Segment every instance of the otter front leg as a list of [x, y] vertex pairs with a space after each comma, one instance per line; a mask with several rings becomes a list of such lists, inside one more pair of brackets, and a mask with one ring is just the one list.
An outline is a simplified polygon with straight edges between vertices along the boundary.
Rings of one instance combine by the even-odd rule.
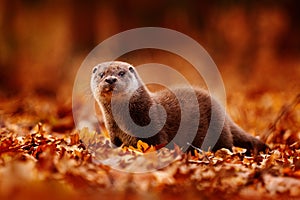
[[117, 147], [119, 147], [123, 144], [119, 137], [114, 136], [110, 136], [111, 143], [115, 145]]

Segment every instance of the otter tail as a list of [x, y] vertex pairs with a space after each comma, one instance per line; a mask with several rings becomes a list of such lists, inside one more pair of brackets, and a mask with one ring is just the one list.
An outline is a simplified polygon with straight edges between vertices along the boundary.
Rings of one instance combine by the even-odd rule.
[[230, 128], [232, 134], [233, 140], [233, 145], [239, 147], [247, 149], [246, 155], [251, 155], [252, 152], [255, 156], [256, 155], [260, 152], [265, 152], [270, 149], [269, 148], [268, 145], [267, 145], [258, 139], [251, 135], [247, 133], [241, 128], [233, 122], [232, 121]]

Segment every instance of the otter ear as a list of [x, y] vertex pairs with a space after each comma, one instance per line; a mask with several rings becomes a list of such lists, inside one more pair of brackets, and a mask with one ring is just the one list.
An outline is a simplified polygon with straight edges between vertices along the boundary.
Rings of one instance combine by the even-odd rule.
[[129, 71], [133, 73], [134, 73], [134, 71], [133, 67], [129, 67]]
[[97, 71], [98, 67], [97, 66], [93, 68], [92, 73], [95, 73]]

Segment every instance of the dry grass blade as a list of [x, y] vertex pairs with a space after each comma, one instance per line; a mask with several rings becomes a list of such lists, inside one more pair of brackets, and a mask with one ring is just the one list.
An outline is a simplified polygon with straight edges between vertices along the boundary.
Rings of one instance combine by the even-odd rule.
[[283, 118], [290, 114], [296, 107], [299, 103], [300, 105], [300, 93], [299, 93], [290, 104], [283, 105], [279, 113], [275, 119], [269, 126], [269, 127], [261, 136], [261, 140], [268, 143], [268, 142], [273, 141], [276, 136], [277, 135], [273, 133], [276, 131], [277, 127], [277, 126]]

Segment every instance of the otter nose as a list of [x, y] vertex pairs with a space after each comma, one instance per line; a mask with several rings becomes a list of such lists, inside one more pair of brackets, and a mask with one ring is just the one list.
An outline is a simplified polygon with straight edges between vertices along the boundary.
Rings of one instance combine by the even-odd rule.
[[109, 77], [105, 79], [105, 83], [106, 82], [110, 84], [112, 84], [116, 82], [117, 80], [117, 78], [113, 77]]

